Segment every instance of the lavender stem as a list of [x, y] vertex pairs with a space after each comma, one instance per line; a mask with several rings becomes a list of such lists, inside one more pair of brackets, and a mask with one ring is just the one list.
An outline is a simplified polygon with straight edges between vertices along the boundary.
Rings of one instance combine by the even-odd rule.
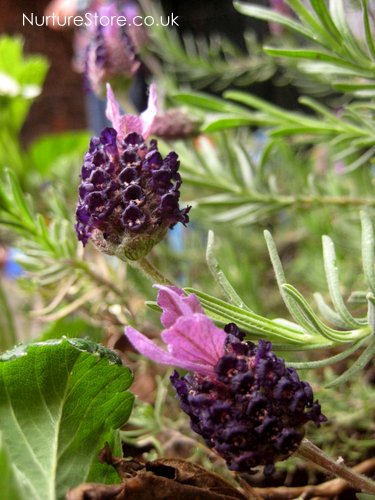
[[321, 449], [316, 446], [307, 439], [303, 439], [301, 444], [296, 453], [299, 456], [314, 463], [323, 469], [347, 481], [350, 486], [361, 491], [374, 494], [375, 492], [375, 482], [365, 476], [357, 473], [345, 465], [340, 461], [335, 461], [324, 453]]

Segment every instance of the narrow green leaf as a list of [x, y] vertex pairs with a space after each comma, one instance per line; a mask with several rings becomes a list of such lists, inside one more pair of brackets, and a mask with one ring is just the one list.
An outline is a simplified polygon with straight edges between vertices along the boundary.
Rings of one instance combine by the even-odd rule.
[[299, 345], [301, 350], [308, 349], [312, 345], [321, 345], [325, 346], [333, 344], [322, 337], [314, 337], [306, 333], [300, 326], [288, 321], [277, 320], [271, 320], [223, 301], [205, 293], [192, 288], [183, 288], [188, 294], [193, 293], [197, 295], [203, 307], [211, 317], [222, 325], [232, 322], [236, 323], [240, 329], [247, 333], [250, 339], [263, 338], [278, 342], [282, 341], [292, 344]]
[[27, 199], [22, 191], [17, 178], [11, 170], [7, 170], [7, 175], [10, 187], [14, 201], [19, 211], [19, 214], [22, 218], [22, 224], [26, 225], [32, 229], [34, 229], [34, 220], [33, 215], [28, 203]]
[[67, 489], [87, 481], [110, 482], [118, 480], [110, 467], [99, 463], [98, 453], [107, 441], [116, 453], [120, 452], [118, 429], [127, 421], [132, 407], [133, 395], [127, 391], [132, 381], [131, 371], [121, 365], [121, 361], [115, 353], [88, 340], [63, 338], [58, 340], [21, 346], [0, 356], [0, 430], [13, 465], [18, 474], [22, 475], [30, 491], [28, 500], [64, 500]]
[[[344, 329], [346, 328], [346, 324], [342, 319], [339, 314], [330, 307], [325, 301], [323, 297], [320, 293], [315, 293], [314, 296], [315, 301], [322, 316], [328, 321], [338, 327]], [[367, 303], [367, 300], [364, 302]]]
[[308, 369], [314, 369], [332, 365], [347, 358], [358, 350], [367, 340], [367, 338], [364, 338], [355, 343], [351, 346], [347, 348], [343, 352], [325, 359], [315, 361], [297, 362], [286, 362], [287, 366], [294, 367], [295, 369], [299, 369], [303, 370]]
[[350, 380], [358, 373], [363, 370], [370, 361], [374, 358], [375, 354], [375, 335], [373, 334], [370, 338], [369, 344], [356, 361], [352, 364], [350, 368], [337, 378], [325, 385], [326, 388], [330, 388], [335, 387]]
[[344, 8], [344, 4], [342, 0], [330, 0], [329, 8], [333, 21], [339, 30], [342, 38], [343, 46], [348, 54], [358, 66], [370, 67], [371, 62], [360, 43], [353, 34], [347, 21], [347, 14]]
[[332, 36], [335, 41], [340, 42], [342, 37], [342, 35], [336, 26], [324, 1], [318, 0], [310, 0], [313, 8], [319, 17], [321, 21], [327, 30]]
[[367, 284], [371, 291], [375, 294], [375, 280], [374, 257], [374, 235], [373, 226], [371, 220], [369, 216], [366, 212], [361, 212], [362, 236], [362, 260], [364, 273]]
[[209, 96], [211, 95], [201, 92], [182, 92], [174, 94], [173, 93], [173, 97], [177, 102], [195, 107], [195, 108], [199, 108], [205, 111], [222, 112], [234, 112], [241, 111], [241, 108], [230, 103], [224, 100], [217, 97]]
[[348, 83], [337, 81], [339, 82], [333, 82], [333, 87], [338, 90], [344, 92], [353, 92], [375, 90], [375, 84], [369, 83], [356, 83], [348, 82]]
[[[285, 57], [318, 61], [322, 61], [330, 63], [340, 67], [349, 68], [358, 71], [358, 65], [352, 62], [342, 58], [326, 53], [317, 50], [301, 49], [296, 49], [292, 48], [288, 49], [280, 49], [272, 47], [263, 47], [266, 54], [276, 57]], [[365, 69], [365, 73], [371, 73]], [[361, 73], [363, 73], [364, 69], [363, 67]]]
[[362, 0], [364, 25], [366, 38], [367, 43], [370, 54], [375, 61], [375, 46], [372, 29], [371, 30], [370, 15], [368, 6], [369, 4], [369, 0]]
[[310, 306], [301, 294], [291, 285], [285, 284], [281, 286], [285, 292], [293, 299], [301, 310], [303, 316], [313, 328], [312, 333], [317, 333], [335, 342], [352, 342], [359, 339], [368, 337], [370, 332], [368, 325], [361, 329], [344, 331], [335, 330], [326, 326], [316, 315]]
[[323, 254], [326, 277], [329, 290], [332, 301], [337, 312], [348, 327], [353, 328], [366, 324], [368, 320], [355, 319], [348, 310], [345, 305], [340, 290], [340, 285], [338, 271], [336, 263], [336, 255], [333, 241], [327, 236], [322, 236], [323, 248]]
[[298, 16], [305, 27], [306, 26], [315, 36], [313, 41], [331, 49], [335, 49], [338, 45], [336, 37], [330, 32], [331, 30], [327, 29], [326, 23], [317, 17], [311, 9], [307, 7], [301, 0], [286, 0], [287, 3]]
[[305, 37], [309, 38], [314, 41], [316, 38], [314, 32], [305, 26], [301, 24], [286, 16], [281, 15], [274, 11], [273, 10], [258, 6], [235, 1], [233, 6], [242, 14], [262, 20], [268, 22], [274, 22], [286, 27], [296, 32]]
[[361, 305], [366, 304], [367, 304], [367, 298], [368, 292], [358, 291], [353, 291], [350, 295], [348, 299], [348, 303]]
[[249, 117], [238, 117], [230, 116], [226, 117], [222, 116], [219, 118], [214, 120], [203, 126], [202, 131], [205, 132], [210, 133], [225, 130], [232, 128], [236, 128], [244, 126], [249, 126], [255, 122]]
[[207, 264], [211, 273], [226, 295], [231, 302], [235, 305], [241, 308], [245, 309], [250, 310], [244, 303], [235, 290], [222, 270], [218, 262], [215, 257], [214, 252], [214, 235], [213, 231], [209, 231], [208, 236], [206, 254], [206, 258]]
[[315, 335], [317, 333], [311, 323], [305, 315], [291, 298], [283, 286], [287, 284], [281, 261], [279, 257], [275, 243], [270, 232], [268, 231], [264, 231], [264, 235], [273, 268], [280, 293], [286, 306], [291, 315], [297, 323], [311, 335]]

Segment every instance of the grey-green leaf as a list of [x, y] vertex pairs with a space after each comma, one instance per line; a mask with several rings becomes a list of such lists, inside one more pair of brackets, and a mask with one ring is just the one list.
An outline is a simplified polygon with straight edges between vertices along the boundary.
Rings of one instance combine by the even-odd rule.
[[116, 473], [108, 466], [100, 463], [97, 455], [107, 441], [115, 453], [120, 453], [119, 428], [128, 420], [133, 402], [133, 395], [127, 390], [132, 382], [132, 375], [129, 369], [121, 365], [121, 361], [115, 353], [88, 340], [63, 338], [58, 340], [21, 346], [0, 356], [0, 430], [3, 434], [4, 443], [17, 476], [22, 477], [29, 491], [28, 500], [48, 500], [63, 499], [68, 488], [87, 481], [104, 482], [114, 482], [118, 480]]

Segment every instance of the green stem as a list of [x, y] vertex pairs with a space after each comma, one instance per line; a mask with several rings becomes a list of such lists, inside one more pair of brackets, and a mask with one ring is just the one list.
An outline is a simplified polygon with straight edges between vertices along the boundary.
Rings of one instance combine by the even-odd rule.
[[171, 281], [158, 271], [154, 266], [147, 258], [148, 257], [144, 257], [136, 261], [131, 262], [134, 266], [139, 268], [150, 280], [157, 284], [172, 286], [175, 285]]
[[314, 463], [326, 471], [335, 475], [345, 480], [351, 486], [355, 489], [368, 493], [375, 494], [375, 482], [365, 476], [361, 475], [349, 468], [340, 460], [335, 461], [324, 453], [322, 450], [306, 439], [303, 439], [302, 443], [296, 453], [299, 456]]

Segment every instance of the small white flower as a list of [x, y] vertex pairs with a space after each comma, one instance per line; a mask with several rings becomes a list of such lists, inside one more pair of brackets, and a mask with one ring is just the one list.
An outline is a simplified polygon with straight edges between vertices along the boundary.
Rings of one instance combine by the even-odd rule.
[[20, 94], [21, 89], [19, 83], [13, 78], [7, 74], [2, 72], [0, 72], [0, 95], [5, 96], [14, 97]]

